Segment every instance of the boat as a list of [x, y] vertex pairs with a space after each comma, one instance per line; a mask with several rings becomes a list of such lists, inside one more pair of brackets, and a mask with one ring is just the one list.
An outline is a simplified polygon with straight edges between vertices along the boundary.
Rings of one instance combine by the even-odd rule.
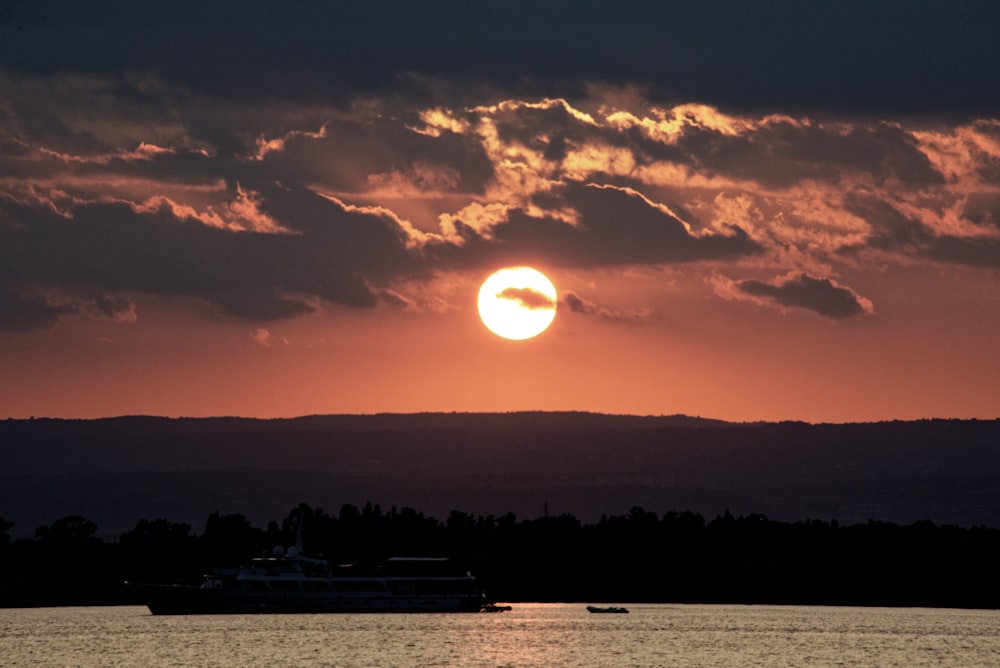
[[629, 613], [628, 608], [611, 606], [607, 607], [601, 607], [589, 605], [585, 608], [591, 613]]
[[197, 586], [127, 583], [154, 615], [276, 613], [400, 612], [479, 612], [486, 604], [482, 590], [474, 577], [449, 558], [395, 557], [369, 567], [358, 565], [337, 566], [324, 559], [306, 556], [302, 553], [299, 540], [296, 547], [285, 549], [278, 547], [269, 555], [252, 559], [247, 565], [238, 568], [214, 570]]

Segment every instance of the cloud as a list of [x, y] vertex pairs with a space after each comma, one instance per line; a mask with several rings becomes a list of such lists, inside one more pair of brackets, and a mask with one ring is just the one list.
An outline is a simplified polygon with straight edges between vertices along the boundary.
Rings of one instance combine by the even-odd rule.
[[635, 114], [628, 111], [616, 111], [607, 115], [605, 121], [620, 133], [632, 136], [639, 164], [664, 160], [689, 166], [708, 176], [719, 175], [732, 179], [748, 180], [773, 188], [787, 188], [804, 181], [837, 181], [845, 170], [863, 174], [876, 181], [895, 179], [910, 183], [936, 183], [942, 180], [912, 134], [891, 122], [830, 122], [773, 114], [756, 118], [726, 114], [711, 106], [687, 104], [666, 109], [654, 108]]
[[722, 277], [716, 277], [713, 281], [717, 294], [729, 299], [741, 299], [781, 308], [794, 308], [808, 310], [832, 319], [845, 319], [874, 313], [873, 303], [848, 287], [840, 285], [834, 279], [813, 276], [803, 272], [791, 272], [786, 275], [767, 282], [750, 279], [736, 281]]
[[386, 289], [380, 291], [379, 295], [382, 301], [392, 306], [406, 310], [414, 310], [418, 308], [415, 300], [395, 290]]
[[[364, 95], [280, 99], [202, 90], [178, 73], [106, 70], [50, 72], [43, 64], [36, 70], [0, 69], [0, 285], [18, 328], [48, 327], [71, 314], [133, 321], [148, 295], [209, 304], [218, 314], [264, 322], [315, 313], [333, 305], [370, 309], [380, 303], [416, 313], [442, 312], [457, 306], [425, 300], [411, 287], [451, 273], [477, 272], [506, 263], [585, 271], [700, 264], [721, 275], [752, 270], [766, 276], [795, 270], [809, 276], [835, 276], [850, 268], [915, 264], [994, 268], [1000, 264], [1000, 120], [879, 118], [861, 115], [725, 108], [701, 101], [660, 103], [647, 87], [588, 83], [578, 97], [514, 96], [493, 86], [475, 87], [415, 73], [394, 93], [373, 89]], [[735, 293], [778, 303], [764, 283]], [[129, 301], [117, 312], [93, 301], [96, 295]], [[629, 317], [606, 305], [608, 317]]]
[[636, 309], [629, 311], [618, 310], [603, 306], [584, 298], [572, 291], [566, 291], [561, 301], [574, 313], [585, 315], [593, 315], [605, 320], [614, 321], [640, 320], [646, 318], [650, 315], [650, 309]]
[[[317, 101], [340, 106], [346, 98], [404, 91], [420, 78], [438, 77], [470, 90], [486, 85], [538, 95], [581, 93], [589, 82], [643, 82], [658, 103], [677, 97], [745, 108], [832, 108], [840, 113], [935, 112], [980, 112], [1000, 107], [1000, 98], [990, 76], [999, 56], [994, 37], [997, 15], [994, 3], [971, 1], [958, 11], [949, 3], [936, 0], [821, 3], [751, 1], [721, 12], [716, 4], [687, 0], [622, 8], [600, 0], [581, 0], [569, 12], [563, 4], [514, 0], [498, 6], [431, 1], [414, 4], [380, 0], [355, 4], [238, 2], [204, 3], [188, 0], [138, 8], [124, 0], [67, 5], [52, 12], [46, 3], [10, 2], [0, 29], [0, 63], [14, 71], [41, 74], [64, 70], [100, 75], [155, 71], [172, 84], [231, 101]], [[114, 87], [107, 94], [142, 101], [142, 88]], [[184, 34], [184, 50], [177, 50], [177, 34]]]
[[286, 337], [273, 335], [269, 330], [262, 328], [258, 328], [250, 331], [250, 337], [254, 347], [267, 348], [277, 346], [286, 346], [290, 345], [290, 341]]
[[71, 308], [50, 305], [43, 297], [23, 296], [12, 290], [5, 289], [0, 285], [0, 331], [19, 332], [47, 329], [55, 326], [61, 316], [75, 312]]
[[127, 324], [136, 322], [138, 318], [136, 303], [129, 297], [121, 295], [99, 295], [92, 297], [83, 297], [73, 298], [65, 304], [72, 307], [76, 312], [97, 319], [109, 320], [119, 324]]
[[[0, 194], [0, 214], [17, 225], [0, 225], [0, 261], [14, 281], [7, 284], [8, 295], [16, 284], [43, 287], [48, 293], [72, 295], [85, 285], [121, 294], [139, 293], [197, 298], [216, 305], [225, 313], [263, 321], [314, 312], [322, 301], [356, 307], [372, 307], [376, 301], [366, 279], [383, 280], [395, 272], [413, 273], [407, 267], [417, 262], [406, 249], [407, 234], [386, 217], [347, 209], [318, 196], [302, 193], [295, 196], [286, 194], [270, 198], [268, 219], [286, 218], [296, 234], [274, 234], [208, 225], [195, 211], [160, 198], [139, 204], [127, 201], [83, 201], [73, 198], [19, 202]], [[53, 310], [36, 300], [18, 301], [21, 328], [32, 322], [45, 327], [63, 309]]]
[[983, 239], [976, 239], [953, 237], [943, 237], [938, 239], [923, 252], [925, 256], [932, 259], [951, 264], [961, 264], [976, 267], [995, 269], [1000, 268], [1000, 239], [995, 238]]
[[258, 147], [248, 152], [252, 164], [244, 166], [253, 174], [266, 174], [286, 183], [312, 184], [331, 194], [376, 197], [423, 197], [455, 193], [482, 194], [494, 168], [476, 137], [448, 131], [428, 135], [415, 129], [420, 124], [420, 108], [403, 106], [391, 99], [373, 100], [356, 111], [348, 112], [326, 109], [327, 118], [318, 131], [290, 131], [283, 137], [267, 141], [266, 145], [280, 144], [280, 150], [268, 150], [262, 154]]
[[130, 298], [118, 295], [81, 296], [76, 295], [48, 294], [34, 290], [17, 290], [0, 286], [0, 331], [20, 332], [49, 329], [55, 326], [63, 319], [84, 316], [96, 319], [108, 320], [121, 324], [132, 323], [137, 320], [136, 306]]
[[497, 297], [518, 302], [523, 306], [529, 309], [549, 309], [554, 307], [555, 303], [553, 299], [539, 291], [531, 288], [524, 288], [508, 287], [498, 293]]
[[474, 227], [454, 218], [452, 224], [462, 239], [460, 245], [446, 244], [432, 249], [443, 262], [487, 264], [502, 262], [516, 262], [518, 258], [527, 258], [553, 266], [580, 268], [672, 263], [735, 258], [760, 252], [760, 246], [739, 227], [733, 226], [720, 233], [712, 231], [697, 234], [667, 208], [652, 201], [632, 189], [592, 185], [569, 185], [552, 195], [576, 213], [577, 225], [543, 213], [536, 217], [521, 209], [506, 210], [506, 219], [492, 222], [487, 237]]
[[903, 213], [901, 205], [873, 198], [851, 197], [847, 201], [847, 208], [870, 224], [873, 231], [863, 246], [852, 246], [843, 248], [844, 254], [856, 254], [864, 251], [865, 247], [903, 254], [909, 258], [923, 258], [950, 264], [989, 268], [1000, 268], [1000, 231], [994, 226], [991, 213], [973, 217], [960, 217], [950, 228], [936, 211], [910, 208], [910, 213]]
[[377, 291], [378, 297], [381, 302], [393, 308], [412, 314], [441, 314], [456, 308], [441, 296], [429, 292], [426, 286], [408, 286], [401, 286], [401, 290], [387, 289], [381, 289]]

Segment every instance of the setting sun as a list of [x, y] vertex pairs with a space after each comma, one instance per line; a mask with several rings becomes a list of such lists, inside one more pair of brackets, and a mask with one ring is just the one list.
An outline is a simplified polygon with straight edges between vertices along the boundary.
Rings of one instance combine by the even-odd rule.
[[479, 291], [478, 308], [481, 319], [488, 329], [499, 336], [513, 340], [523, 340], [536, 336], [549, 327], [555, 317], [557, 296], [555, 288], [549, 279], [537, 270], [527, 267], [509, 267], [499, 270], [486, 279]]

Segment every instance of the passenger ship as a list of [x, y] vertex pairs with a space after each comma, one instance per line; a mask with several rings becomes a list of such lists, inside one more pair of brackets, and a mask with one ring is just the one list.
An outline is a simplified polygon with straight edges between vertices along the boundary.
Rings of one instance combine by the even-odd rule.
[[447, 558], [390, 558], [375, 567], [335, 566], [326, 560], [305, 556], [298, 546], [285, 549], [279, 547], [269, 556], [252, 559], [248, 565], [233, 569], [219, 569], [205, 577], [200, 586], [129, 584], [154, 615], [191, 614], [383, 612], [478, 612], [484, 608], [485, 599], [476, 579]]

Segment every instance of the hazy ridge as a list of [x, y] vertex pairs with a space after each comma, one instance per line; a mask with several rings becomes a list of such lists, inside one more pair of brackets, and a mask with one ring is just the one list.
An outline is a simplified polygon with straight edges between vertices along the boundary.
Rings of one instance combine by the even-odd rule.
[[15, 523], [13, 536], [30, 535], [34, 527], [68, 514], [80, 514], [96, 522], [105, 535], [129, 529], [141, 518], [165, 517], [198, 525], [214, 510], [245, 513], [252, 521], [268, 520], [301, 501], [332, 510], [345, 503], [377, 502], [384, 507], [407, 506], [441, 517], [454, 508], [485, 515], [513, 512], [520, 518], [567, 512], [587, 521], [640, 506], [651, 511], [692, 510], [711, 517], [728, 509], [735, 513], [761, 513], [780, 520], [815, 518], [857, 523], [872, 519], [904, 523], [926, 520], [941, 524], [1000, 526], [1000, 420], [929, 420], [850, 424], [734, 423], [684, 416], [639, 416], [574, 413], [525, 412], [496, 414], [449, 413], [310, 416], [290, 419], [121, 417], [96, 420], [33, 419], [0, 421], [0, 515]]

